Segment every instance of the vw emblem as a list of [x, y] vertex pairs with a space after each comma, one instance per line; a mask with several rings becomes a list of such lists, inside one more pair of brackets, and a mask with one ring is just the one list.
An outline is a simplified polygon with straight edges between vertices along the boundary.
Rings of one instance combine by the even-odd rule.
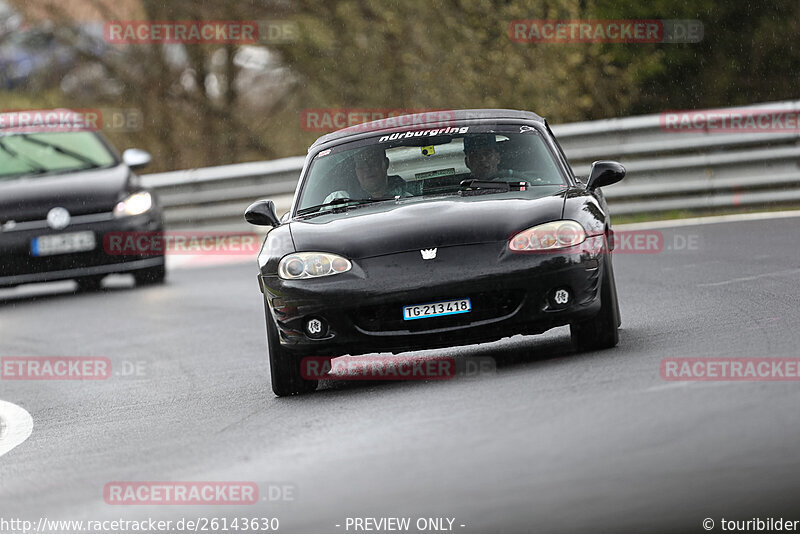
[[437, 254], [437, 248], [432, 248], [434, 249], [424, 249], [420, 250], [422, 257], [424, 260], [428, 260], [435, 259]]
[[50, 227], [55, 230], [60, 230], [66, 228], [70, 223], [71, 218], [69, 213], [64, 207], [55, 207], [48, 212], [47, 217], [47, 222]]

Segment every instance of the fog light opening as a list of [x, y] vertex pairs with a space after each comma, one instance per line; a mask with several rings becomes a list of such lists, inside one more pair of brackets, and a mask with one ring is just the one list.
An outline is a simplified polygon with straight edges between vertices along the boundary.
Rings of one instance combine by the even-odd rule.
[[318, 339], [326, 336], [328, 332], [328, 325], [324, 319], [317, 317], [310, 317], [305, 322], [304, 329], [305, 333], [309, 338]]
[[566, 308], [572, 303], [573, 297], [572, 293], [569, 288], [563, 287], [559, 287], [561, 288], [556, 288], [551, 291], [549, 301], [550, 299], [550, 305], [554, 308]]

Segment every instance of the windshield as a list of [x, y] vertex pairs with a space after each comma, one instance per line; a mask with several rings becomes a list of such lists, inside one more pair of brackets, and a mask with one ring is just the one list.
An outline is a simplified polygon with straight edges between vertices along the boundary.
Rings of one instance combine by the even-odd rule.
[[[370, 199], [380, 200], [411, 197], [430, 198], [457, 194], [467, 186], [463, 181], [476, 180], [501, 184], [512, 183], [516, 198], [527, 193], [536, 197], [535, 185], [566, 185], [565, 179], [538, 131], [529, 126], [510, 125], [499, 127], [463, 127], [397, 133], [345, 144], [320, 152], [313, 161], [304, 182], [297, 211], [301, 212], [328, 204], [339, 207], [345, 204], [344, 199], [359, 201]], [[484, 190], [499, 192], [508, 191], [509, 187], [493, 189], [484, 184]]]
[[39, 133], [0, 135], [0, 180], [7, 180], [34, 175], [45, 175], [57, 172], [68, 172], [114, 165], [117, 161], [115, 157], [93, 132], [55, 132]]

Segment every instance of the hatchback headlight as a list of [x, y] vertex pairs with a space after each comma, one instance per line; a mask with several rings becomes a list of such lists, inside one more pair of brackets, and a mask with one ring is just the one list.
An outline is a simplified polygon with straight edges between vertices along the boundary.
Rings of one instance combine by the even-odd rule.
[[513, 236], [509, 242], [509, 249], [516, 252], [552, 250], [575, 246], [585, 241], [586, 235], [582, 226], [577, 222], [570, 220], [561, 220], [535, 226], [525, 230]]
[[149, 192], [141, 191], [130, 195], [116, 205], [113, 211], [113, 215], [116, 217], [131, 216], [139, 215], [144, 213], [151, 209], [153, 202], [152, 196]]
[[346, 272], [350, 270], [352, 266], [351, 262], [345, 258], [334, 254], [315, 252], [301, 252], [290, 254], [282, 258], [279, 263], [278, 272], [281, 279], [289, 280], [323, 277]]

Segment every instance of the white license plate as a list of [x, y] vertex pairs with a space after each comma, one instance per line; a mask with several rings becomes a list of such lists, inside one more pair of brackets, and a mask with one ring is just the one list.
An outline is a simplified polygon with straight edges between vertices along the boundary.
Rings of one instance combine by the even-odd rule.
[[31, 252], [33, 256], [45, 256], [94, 250], [96, 246], [95, 232], [89, 231], [84, 232], [79, 232], [41, 236], [33, 239], [31, 243]]
[[428, 318], [456, 314], [467, 313], [471, 311], [471, 303], [470, 299], [452, 300], [425, 304], [404, 306], [403, 310], [404, 316], [404, 320], [410, 320]]

